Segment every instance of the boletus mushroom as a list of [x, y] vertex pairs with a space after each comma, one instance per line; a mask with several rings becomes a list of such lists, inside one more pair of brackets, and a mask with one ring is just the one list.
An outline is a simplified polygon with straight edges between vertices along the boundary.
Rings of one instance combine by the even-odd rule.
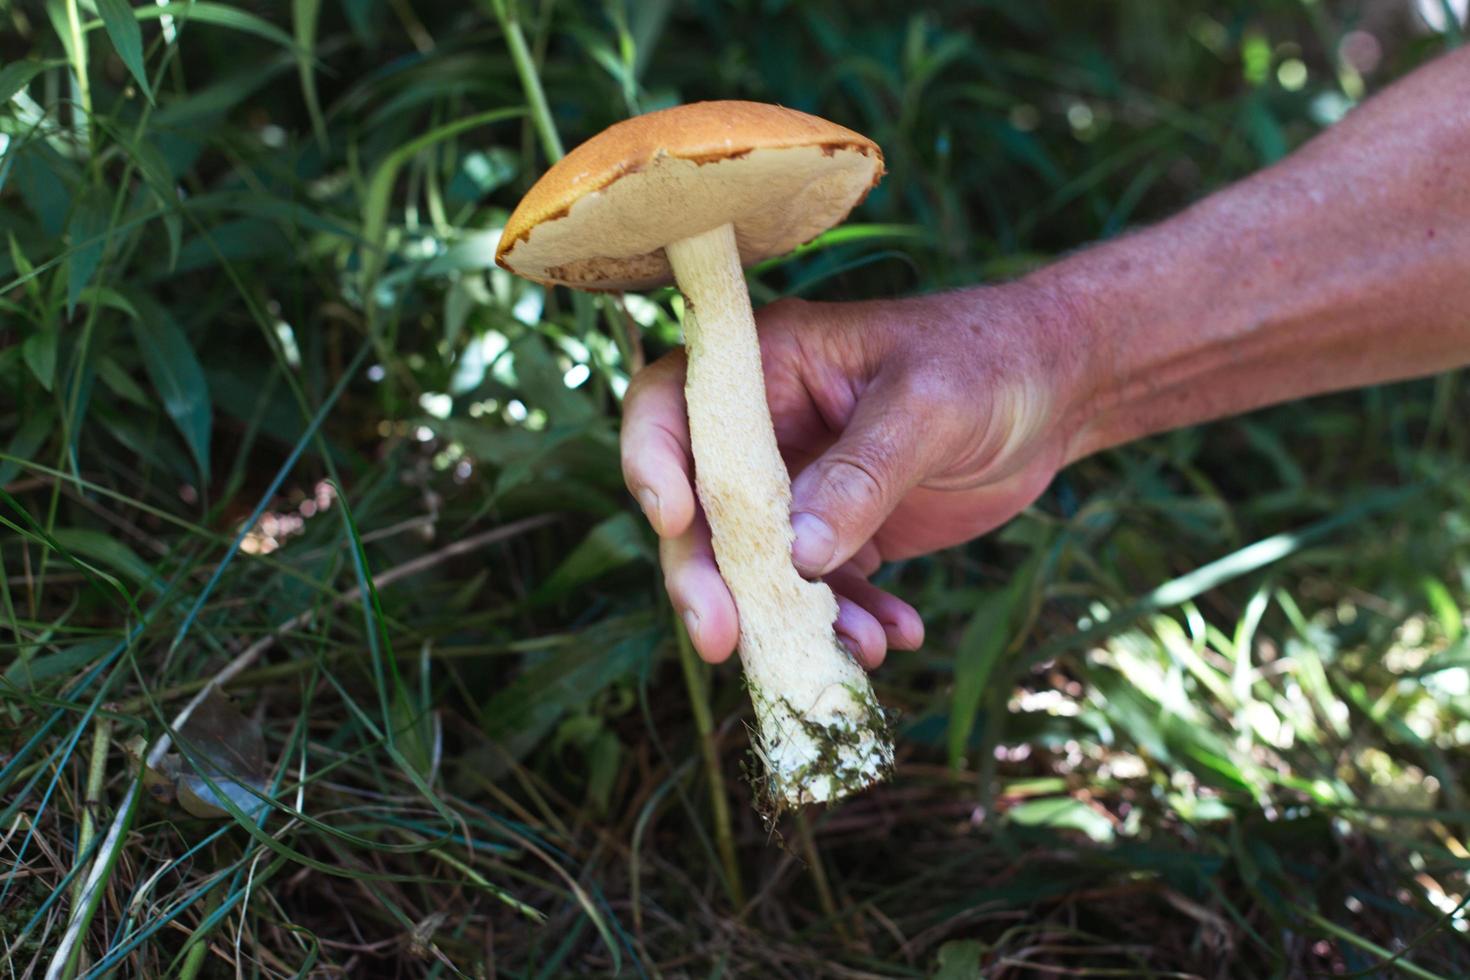
[[866, 674], [835, 637], [836, 599], [826, 584], [805, 580], [792, 565], [789, 476], [776, 442], [765, 395], [758, 340], [742, 268], [789, 251], [843, 220], [884, 174], [881, 150], [868, 138], [826, 120], [777, 106], [737, 101], [713, 101], [680, 106], [621, 121], [578, 147], [540, 177], [507, 222], [495, 257], [502, 267], [534, 281], [600, 291], [644, 290], [674, 281], [684, 297], [684, 327], [688, 358], [686, 397], [698, 496], [710, 526], [717, 564], [738, 609], [740, 653], [757, 720], [756, 753], [766, 766], [765, 793], [776, 808], [836, 800], [883, 778], [893, 763], [892, 743]]

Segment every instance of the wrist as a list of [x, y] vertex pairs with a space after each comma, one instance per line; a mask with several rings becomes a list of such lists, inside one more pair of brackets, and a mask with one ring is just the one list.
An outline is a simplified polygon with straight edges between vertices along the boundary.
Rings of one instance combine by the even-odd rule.
[[[1186, 212], [1170, 221], [1084, 250], [1037, 271], [1027, 280], [1067, 308], [1067, 336], [1078, 352], [1075, 375], [1060, 423], [1065, 433], [1065, 460], [1067, 464], [1155, 432], [1220, 413], [1199, 404], [1209, 377], [1229, 355], [1229, 325], [1218, 317], [1219, 304], [1206, 297], [1227, 295], [1222, 285], [1231, 276], [1220, 267], [1234, 264], [1226, 256], [1200, 254], [1196, 212]], [[1242, 296], [1238, 301], [1243, 310], [1249, 303]]]
[[985, 472], [993, 480], [1044, 458], [1054, 470], [1067, 462], [1067, 452], [1090, 400], [1093, 352], [1088, 344], [1089, 316], [1084, 298], [1060, 286], [1059, 282], [1037, 275], [1016, 281], [915, 298], [899, 322], [921, 321], [941, 327], [935, 344], [920, 344], [917, 352], [927, 377], [944, 379], [942, 403], [957, 407], [952, 427], [958, 442], [950, 448], [953, 468], [966, 473]]
[[1045, 385], [1050, 393], [1050, 416], [1055, 439], [1060, 447], [1063, 466], [1104, 448], [1101, 427], [1107, 395], [1107, 379], [1117, 377], [1118, 365], [1112, 310], [1101, 280], [1080, 255], [1038, 270], [1013, 285], [1026, 293], [1029, 315], [1018, 323], [1033, 334]]

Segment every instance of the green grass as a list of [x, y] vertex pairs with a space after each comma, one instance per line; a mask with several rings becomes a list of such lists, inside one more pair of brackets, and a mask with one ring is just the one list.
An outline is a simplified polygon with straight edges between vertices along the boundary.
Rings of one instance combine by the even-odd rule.
[[[543, 292], [492, 267], [496, 228], [551, 156], [629, 113], [696, 98], [745, 96], [821, 112], [880, 141], [891, 173], [848, 227], [753, 275], [757, 298], [893, 295], [1007, 277], [1063, 251], [1159, 216], [1282, 155], [1360, 96], [1455, 42], [1354, 3], [994, 3], [926, 12], [831, 3], [437, 4], [404, 0], [245, 6], [55, 0], [0, 8], [0, 392], [0, 947], [10, 976], [259, 976], [1424, 976], [1470, 975], [1463, 920], [1470, 831], [1460, 759], [1470, 736], [1470, 516], [1464, 380], [1457, 376], [1314, 400], [1155, 439], [1071, 468], [1032, 511], [990, 538], [881, 573], [927, 616], [929, 644], [875, 675], [882, 701], [901, 709], [899, 773], [890, 785], [766, 832], [741, 776], [750, 708], [735, 671], [694, 664], [662, 597], [652, 538], [621, 489], [615, 441], [619, 398], [632, 371], [678, 339], [669, 295], [604, 299]], [[1336, 53], [1354, 29], [1381, 41], [1382, 65], [1362, 75]]]

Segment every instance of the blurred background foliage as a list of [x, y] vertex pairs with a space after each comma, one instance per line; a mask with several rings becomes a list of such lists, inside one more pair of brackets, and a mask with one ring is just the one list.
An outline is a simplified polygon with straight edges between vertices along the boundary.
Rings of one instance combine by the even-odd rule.
[[748, 705], [735, 670], [695, 664], [663, 600], [651, 536], [622, 490], [615, 449], [619, 401], [633, 370], [678, 343], [677, 300], [667, 293], [594, 299], [540, 289], [492, 267], [498, 228], [551, 156], [627, 115], [697, 98], [748, 97], [817, 112], [873, 136], [886, 150], [889, 175], [847, 226], [751, 274], [757, 299], [889, 296], [1000, 279], [1179, 207], [1284, 155], [1378, 87], [1461, 40], [1456, 2], [1400, 0], [1062, 3], [586, 2], [8, 0], [0, 3], [0, 618], [0, 937], [9, 976], [1134, 976], [1468, 975], [1464, 915], [1470, 824], [1459, 776], [1470, 731], [1470, 533], [1463, 378], [1455, 376], [1324, 398], [1149, 440], [1068, 470], [1034, 509], [988, 540], [883, 570], [880, 581], [919, 605], [930, 627], [923, 651], [892, 656], [875, 678], [883, 701], [902, 712], [898, 777], [841, 807], [763, 827], [740, 775]]

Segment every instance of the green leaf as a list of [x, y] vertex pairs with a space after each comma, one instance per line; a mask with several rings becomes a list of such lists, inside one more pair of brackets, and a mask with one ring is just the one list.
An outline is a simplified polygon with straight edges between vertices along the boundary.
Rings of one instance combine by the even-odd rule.
[[1438, 579], [1431, 576], [1425, 576], [1423, 580], [1423, 588], [1431, 610], [1443, 629], [1447, 640], [1452, 644], [1459, 640], [1464, 632], [1464, 619], [1458, 604], [1445, 584]]
[[63, 0], [46, 0], [46, 12], [54, 31], [61, 43], [74, 76], [79, 77], [85, 76], [86, 56], [85, 43], [79, 51], [69, 24], [66, 7]]
[[342, 5], [343, 13], [356, 39], [364, 45], [370, 47], [376, 44], [377, 32], [375, 22], [375, 14], [379, 8], [376, 0], [343, 0]]
[[19, 658], [3, 673], [4, 682], [25, 689], [34, 687], [50, 679], [72, 675], [81, 668], [97, 660], [118, 644], [115, 638], [107, 637], [83, 641], [57, 651], [32, 658]]
[[25, 362], [37, 379], [47, 391], [51, 391], [54, 384], [59, 329], [54, 325], [47, 325], [26, 339], [22, 346], [22, 352]]
[[[565, 711], [591, 702], [597, 693], [634, 671], [651, 656], [663, 634], [660, 628], [650, 626], [650, 616], [639, 615], [606, 622], [572, 637], [556, 651], [490, 698], [481, 714], [487, 737], [498, 742], [512, 758], [521, 758], [552, 731]], [[504, 764], [496, 754], [477, 761], [493, 769]]]
[[141, 318], [139, 312], [127, 298], [117, 291], [111, 288], [103, 286], [93, 286], [88, 288], [80, 298], [81, 302], [102, 307], [110, 308], [122, 313], [135, 320]]
[[70, 250], [65, 263], [67, 271], [67, 317], [72, 315], [80, 297], [90, 282], [102, 260], [109, 232], [110, 201], [106, 192], [97, 187], [85, 192], [78, 198], [67, 227]]
[[97, 9], [109, 37], [120, 58], [134, 78], [150, 103], [153, 98], [144, 63], [142, 36], [137, 19], [127, 0], [96, 0]]
[[201, 480], [208, 483], [211, 428], [211, 399], [204, 373], [184, 334], [163, 307], [141, 293], [131, 291], [129, 298], [141, 315], [133, 324], [133, 332], [146, 370], [168, 413], [182, 434], [199, 468]]
[[23, 144], [15, 142], [5, 158], [14, 162], [13, 171], [17, 201], [38, 218], [43, 231], [52, 238], [60, 238], [65, 232], [79, 175], [75, 164], [57, 152], [43, 140], [32, 140]]
[[0, 463], [0, 486], [7, 484], [19, 473], [21, 464], [15, 460], [31, 460], [35, 458], [37, 451], [45, 442], [48, 435], [55, 430], [56, 415], [53, 408], [47, 406], [24, 413], [24, 420], [17, 429], [6, 450], [6, 454], [15, 458]]
[[132, 12], [137, 19], [158, 19], [164, 17], [173, 17], [182, 22], [200, 22], [258, 36], [295, 52], [297, 46], [291, 36], [258, 16], [220, 3], [206, 2], [178, 2], [140, 7]]
[[604, 815], [609, 811], [611, 795], [620, 773], [623, 752], [621, 744], [615, 734], [603, 729], [587, 749], [587, 764], [588, 774], [587, 797], [597, 814]]
[[23, 89], [41, 72], [62, 63], [56, 60], [40, 61], [28, 61], [13, 61], [0, 70], [0, 104], [8, 103], [15, 95]]
[[389, 718], [393, 733], [394, 743], [403, 756], [421, 776], [427, 778], [431, 775], [433, 766], [433, 716], [422, 709], [407, 686], [395, 686], [390, 706]]
[[949, 721], [948, 744], [951, 765], [957, 766], [963, 761], [977, 714], [1016, 620], [1016, 611], [1021, 608], [1030, 595], [1036, 573], [1049, 550], [1043, 538], [1035, 544], [1030, 556], [1005, 589], [985, 596], [976, 607], [961, 637], [955, 660], [955, 680]]
[[401, 168], [416, 155], [429, 147], [474, 128], [522, 116], [526, 110], [518, 107], [488, 111], [451, 122], [413, 140], [390, 153], [377, 168], [369, 182], [363, 201], [363, 237], [370, 252], [363, 263], [362, 280], [364, 295], [369, 295], [376, 284], [386, 260], [387, 234], [387, 219], [392, 192]]
[[258, 260], [278, 256], [292, 245], [273, 221], [251, 217], [223, 223], [202, 230], [185, 244], [171, 263], [172, 270], [177, 273], [219, 266], [223, 262]]
[[154, 420], [151, 399], [146, 403], [150, 411], [145, 413], [135, 412], [99, 413], [98, 422], [101, 428], [142, 461], [147, 460], [151, 469], [165, 471], [178, 478], [180, 483], [191, 483], [197, 479], [197, 471], [190, 458], [174, 440], [159, 439]]
[[981, 966], [982, 957], [986, 951], [985, 945], [977, 940], [955, 940], [944, 943], [938, 950], [938, 967], [931, 980], [980, 980], [984, 976]]
[[1071, 797], [1052, 797], [1032, 800], [1022, 803], [1007, 811], [1006, 820], [1023, 826], [1078, 830], [1099, 843], [1110, 843], [1115, 835], [1113, 825], [1107, 818], [1086, 804]]
[[10, 233], [8, 237], [10, 255], [18, 280], [24, 280], [24, 286], [30, 299], [39, 306], [43, 301], [40, 288], [33, 265], [23, 251], [13, 233]]
[[317, 142], [325, 152], [328, 141], [326, 125], [321, 109], [313, 67], [313, 51], [315, 47], [320, 4], [320, 0], [292, 0], [292, 19], [298, 52], [297, 59], [303, 97]]
[[600, 523], [547, 578], [533, 596], [533, 602], [544, 602], [564, 597], [590, 581], [638, 559], [652, 560], [653, 554], [646, 541], [645, 525], [625, 511]]
[[1244, 128], [1256, 150], [1261, 162], [1267, 164], [1274, 163], [1284, 157], [1288, 151], [1288, 145], [1284, 131], [1267, 103], [1260, 96], [1251, 100], [1244, 109]]
[[77, 556], [117, 572], [127, 579], [141, 585], [149, 585], [161, 591], [164, 586], [162, 582], [149, 566], [122, 542], [107, 534], [94, 530], [79, 528], [57, 528], [52, 535], [60, 545]]
[[564, 381], [564, 370], [557, 362], [545, 339], [540, 334], [532, 333], [519, 340], [511, 347], [516, 381], [527, 402], [534, 407], [542, 408], [556, 427], [580, 426], [589, 422], [597, 413], [585, 390], [568, 388]]
[[182, 236], [182, 217], [175, 176], [167, 157], [153, 141], [141, 138], [135, 140], [122, 133], [112, 133], [114, 139], [127, 150], [153, 193], [161, 212], [159, 220], [163, 224], [169, 247], [168, 270], [173, 271], [178, 260]]
[[277, 76], [291, 69], [295, 62], [294, 58], [282, 56], [246, 71], [233, 73], [220, 81], [196, 90], [186, 98], [166, 102], [153, 116], [155, 131], [196, 126], [210, 117], [224, 114], [234, 110], [259, 89], [267, 85]]
[[963, 762], [971, 732], [990, 677], [1007, 642], [1010, 612], [1015, 599], [1011, 589], [1006, 589], [985, 596], [972, 615], [962, 635], [956, 652], [954, 666], [955, 680], [948, 727], [948, 745], [950, 764], [957, 767]]
[[108, 389], [121, 398], [140, 408], [148, 408], [151, 404], [144, 389], [111, 357], [103, 355], [97, 358], [95, 365], [98, 377]]

